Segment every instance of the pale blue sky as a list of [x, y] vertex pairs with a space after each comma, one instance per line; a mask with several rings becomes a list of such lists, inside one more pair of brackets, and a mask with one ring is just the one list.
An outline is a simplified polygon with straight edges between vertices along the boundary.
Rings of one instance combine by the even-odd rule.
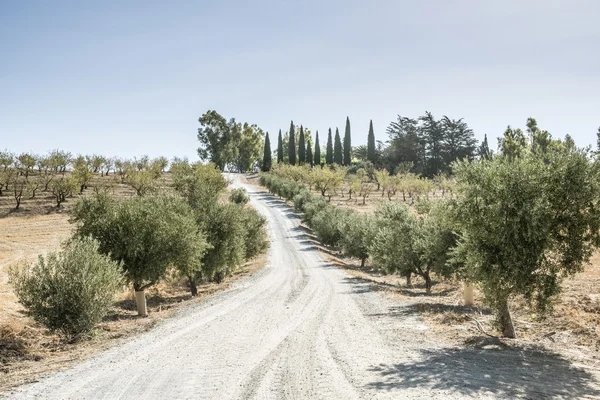
[[593, 144], [600, 119], [600, 1], [594, 0], [488, 0], [391, 0], [115, 1], [0, 1], [0, 149], [42, 152], [57, 147], [74, 152], [124, 156], [148, 155], [185, 156], [196, 159], [198, 117], [208, 109], [215, 109], [224, 116], [258, 124], [273, 135], [289, 126], [290, 118], [324, 134], [328, 127], [343, 129], [346, 116], [351, 117], [353, 144], [365, 144], [369, 120], [373, 118], [377, 139], [386, 140], [385, 128], [397, 115], [418, 116], [428, 109], [437, 116], [464, 117], [480, 140], [487, 132], [492, 148], [507, 125], [523, 127], [528, 116], [537, 118], [540, 126], [558, 137], [570, 133], [579, 145]]

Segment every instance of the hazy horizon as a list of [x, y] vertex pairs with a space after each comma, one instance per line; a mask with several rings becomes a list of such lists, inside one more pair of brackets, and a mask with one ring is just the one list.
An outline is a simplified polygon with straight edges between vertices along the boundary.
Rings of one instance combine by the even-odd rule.
[[196, 158], [198, 117], [211, 108], [241, 122], [255, 123], [270, 133], [272, 146], [278, 130], [287, 131], [291, 120], [321, 134], [321, 146], [328, 128], [343, 130], [347, 115], [352, 123], [352, 145], [365, 144], [371, 118], [377, 140], [387, 140], [386, 127], [398, 115], [416, 117], [429, 110], [438, 117], [464, 118], [480, 141], [487, 133], [490, 147], [496, 150], [496, 138], [509, 126], [524, 128], [527, 117], [537, 118], [539, 126], [558, 138], [570, 134], [579, 146], [595, 145], [600, 118], [599, 26], [600, 3], [593, 1], [511, 1], [488, 3], [456, 0], [419, 3], [400, 1], [272, 1], [171, 2], [111, 1], [92, 4], [73, 1], [25, 1], [0, 4], [0, 49], [4, 60], [0, 65], [0, 149], [43, 153], [56, 147], [78, 153], [129, 157], [141, 155]]

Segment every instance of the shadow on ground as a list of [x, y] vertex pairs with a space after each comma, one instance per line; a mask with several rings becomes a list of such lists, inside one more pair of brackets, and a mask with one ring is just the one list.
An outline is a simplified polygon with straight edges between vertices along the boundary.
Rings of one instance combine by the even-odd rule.
[[384, 391], [414, 388], [427, 388], [473, 397], [486, 394], [501, 398], [524, 398], [531, 399], [600, 397], [598, 383], [590, 373], [582, 369], [574, 367], [570, 361], [555, 353], [544, 350], [540, 347], [528, 347], [504, 345], [497, 339], [479, 337], [471, 346], [463, 347], [420, 350], [420, 359], [410, 362], [389, 365], [381, 364], [370, 369], [378, 375], [379, 379], [366, 385], [371, 388]]

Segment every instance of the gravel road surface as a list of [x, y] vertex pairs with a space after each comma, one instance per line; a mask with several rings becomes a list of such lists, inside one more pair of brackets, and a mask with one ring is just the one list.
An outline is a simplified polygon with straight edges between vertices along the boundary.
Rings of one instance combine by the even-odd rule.
[[247, 184], [242, 176], [231, 175], [235, 187], [244, 187], [249, 191], [252, 205], [268, 218], [271, 245], [266, 267], [253, 276], [236, 282], [230, 289], [208, 298], [203, 303], [186, 308], [150, 331], [70, 368], [47, 376], [37, 382], [15, 389], [8, 397], [18, 399], [328, 399], [534, 398], [593, 398], [598, 395], [597, 372], [579, 368], [556, 354], [525, 348], [505, 348], [492, 341], [482, 340], [470, 346], [453, 347], [434, 337], [412, 308], [387, 299], [365, 282], [351, 277], [328, 263], [308, 238], [297, 215], [280, 200]]

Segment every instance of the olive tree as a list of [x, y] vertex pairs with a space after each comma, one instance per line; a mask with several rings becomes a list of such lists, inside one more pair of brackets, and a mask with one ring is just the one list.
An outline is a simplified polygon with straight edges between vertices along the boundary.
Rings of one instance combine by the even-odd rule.
[[60, 208], [61, 204], [66, 201], [67, 197], [73, 194], [77, 187], [78, 183], [74, 176], [60, 176], [62, 177], [53, 180], [49, 183], [49, 187], [56, 201], [57, 208]]
[[530, 153], [520, 157], [497, 157], [490, 161], [484, 160], [477, 163], [460, 162], [455, 165], [458, 195], [456, 219], [460, 235], [454, 257], [464, 261], [467, 275], [481, 286], [487, 302], [496, 310], [498, 326], [506, 337], [516, 337], [509, 309], [509, 300], [513, 295], [522, 294], [539, 313], [543, 313], [551, 304], [551, 300], [560, 290], [560, 277], [581, 271], [598, 242], [600, 223], [600, 165], [598, 160], [591, 162], [586, 151], [576, 151], [548, 154], [542, 157]]
[[145, 315], [145, 299], [143, 294], [145, 289], [152, 286], [164, 277], [170, 267], [177, 267], [189, 273], [201, 268], [201, 259], [208, 247], [206, 236], [199, 229], [192, 209], [181, 198], [166, 196], [137, 196], [128, 200], [116, 201], [103, 194], [87, 199], [81, 199], [74, 208], [72, 220], [77, 224], [76, 235], [81, 236], [90, 235], [99, 241], [101, 252], [122, 263], [125, 278], [133, 285], [138, 303], [138, 314]]
[[235, 188], [237, 189], [232, 189], [229, 196], [229, 200], [230, 202], [238, 204], [243, 205], [249, 202], [249, 198], [247, 192], [244, 188]]
[[76, 340], [87, 336], [94, 327], [107, 313], [116, 295], [122, 288], [121, 266], [109, 257], [98, 252], [99, 243], [90, 237], [83, 237], [66, 243], [60, 253], [49, 253], [46, 257], [40, 256], [37, 262], [20, 268], [9, 269], [10, 280], [20, 301], [31, 314], [35, 320], [43, 324], [52, 331], [56, 331], [69, 340]]
[[10, 167], [13, 165], [15, 157], [14, 154], [5, 149], [5, 150], [0, 151], [0, 167], [5, 171]]
[[341, 235], [339, 242], [343, 252], [348, 256], [356, 258], [361, 260], [361, 267], [364, 267], [366, 261], [369, 256], [369, 247], [376, 233], [376, 229], [375, 218], [369, 214], [352, 212], [347, 214], [344, 218], [339, 221], [339, 228]]
[[379, 228], [377, 233], [372, 240], [368, 250], [375, 264], [385, 272], [397, 274], [406, 278], [409, 285], [413, 274], [424, 278], [426, 291], [430, 293], [432, 285], [431, 272], [444, 276], [452, 273], [448, 266], [451, 250], [455, 242], [452, 226], [443, 219], [442, 204], [433, 207], [428, 214], [419, 216], [414, 213], [404, 204], [387, 201], [381, 204], [375, 214], [376, 218], [375, 222]]
[[207, 212], [197, 214], [198, 223], [202, 231], [206, 233], [208, 243], [212, 246], [206, 252], [202, 260], [203, 268], [190, 278], [190, 282], [193, 286], [197, 282], [204, 279], [213, 280], [220, 284], [224, 277], [241, 265], [245, 258], [245, 247], [246, 235], [244, 223], [244, 210], [236, 204], [225, 204], [213, 203]]

